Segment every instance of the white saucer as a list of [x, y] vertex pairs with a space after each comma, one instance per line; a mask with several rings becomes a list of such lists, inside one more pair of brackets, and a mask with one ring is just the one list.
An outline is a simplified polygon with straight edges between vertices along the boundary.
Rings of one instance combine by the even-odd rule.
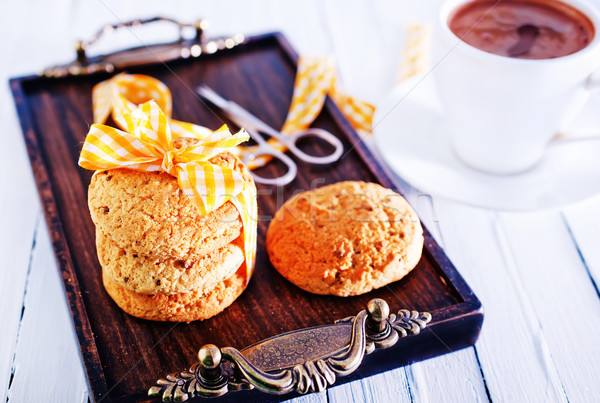
[[[600, 194], [600, 140], [558, 140], [550, 145], [543, 159], [533, 169], [521, 174], [502, 176], [486, 174], [467, 167], [455, 155], [452, 149], [442, 109], [436, 96], [432, 79], [430, 75], [415, 77], [394, 88], [391, 94], [377, 107], [374, 119], [374, 133], [376, 146], [386, 162], [401, 178], [422, 192], [445, 197], [476, 206], [504, 210], [522, 211], [558, 208]], [[589, 122], [591, 117], [586, 116], [577, 120]]]

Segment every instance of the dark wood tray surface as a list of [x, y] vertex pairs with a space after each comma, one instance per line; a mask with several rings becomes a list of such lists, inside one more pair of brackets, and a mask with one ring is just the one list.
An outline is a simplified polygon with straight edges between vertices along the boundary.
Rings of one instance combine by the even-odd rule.
[[[477, 340], [483, 317], [480, 303], [426, 229], [424, 254], [417, 268], [403, 280], [362, 296], [345, 298], [312, 295], [295, 287], [276, 272], [269, 262], [264, 243], [269, 219], [283, 202], [297, 191], [344, 180], [361, 180], [378, 182], [387, 187], [396, 188], [389, 174], [374, 158], [330, 99], [314, 125], [336, 133], [350, 152], [340, 161], [326, 168], [299, 163], [299, 177], [283, 190], [260, 185], [258, 199], [260, 220], [256, 271], [247, 290], [231, 307], [210, 320], [188, 324], [156, 323], [131, 317], [119, 309], [104, 291], [101, 280], [101, 270], [96, 256], [94, 229], [87, 206], [87, 189], [92, 173], [78, 167], [77, 162], [83, 140], [92, 121], [91, 89], [108, 75], [100, 75], [54, 79], [31, 76], [11, 79], [11, 84], [32, 165], [72, 314], [93, 400], [145, 400], [147, 390], [158, 378], [186, 367], [195, 361], [198, 348], [206, 343], [242, 348], [265, 338], [296, 329], [329, 323], [360, 312], [372, 297], [385, 298], [393, 312], [404, 307], [433, 313], [433, 323], [420, 335], [401, 340], [393, 349], [366, 357], [362, 366], [351, 376], [339, 378], [336, 383], [342, 383], [471, 345]], [[204, 82], [275, 127], [282, 126], [291, 100], [297, 55], [280, 34], [268, 34], [252, 38], [236, 48], [198, 58], [144, 66], [128, 71], [151, 75], [165, 82], [174, 94], [174, 118], [216, 128], [223, 123], [197, 99], [192, 89]], [[224, 400], [241, 398], [264, 399], [270, 396], [253, 391], [227, 395]]]

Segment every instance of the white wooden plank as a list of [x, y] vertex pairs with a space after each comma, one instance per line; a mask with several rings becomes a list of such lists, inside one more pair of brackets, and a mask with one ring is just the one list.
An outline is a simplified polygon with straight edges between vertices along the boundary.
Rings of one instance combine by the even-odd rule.
[[[492, 401], [524, 401], [533, 399], [549, 401], [567, 401], [557, 370], [557, 365], [548, 353], [548, 343], [544, 331], [546, 327], [537, 320], [537, 309], [543, 309], [543, 305], [534, 309], [531, 295], [527, 284], [517, 273], [526, 269], [517, 264], [503, 245], [496, 228], [498, 219], [497, 213], [482, 210], [439, 199], [436, 202], [436, 209], [447, 252], [451, 259], [482, 301], [485, 317], [480, 338], [476, 347], [481, 366]], [[526, 239], [519, 240], [527, 246], [536, 233], [535, 228]], [[543, 268], [528, 268], [543, 273]]]
[[406, 370], [414, 402], [489, 402], [478, 361], [475, 352], [475, 348], [471, 347], [449, 354], [413, 364]]
[[588, 271], [590, 276], [594, 282], [597, 292], [600, 285], [600, 248], [598, 248], [598, 240], [600, 240], [600, 196], [590, 200], [565, 209], [564, 216], [566, 222]]
[[23, 299], [36, 220], [40, 207], [22, 137], [6, 81], [6, 69], [0, 73], [1, 95], [5, 101], [0, 105], [0, 122], [2, 122], [2, 145], [0, 149], [0, 316], [2, 323], [0, 328], [0, 397], [6, 392], [10, 378], [12, 362], [19, 324]]
[[[10, 304], [1, 303], [0, 309], [7, 310], [21, 320], [18, 333], [14, 332], [10, 337], [19, 339], [9, 345], [16, 348], [10, 360], [0, 360], [1, 365], [9, 364], [12, 375], [5, 377], [3, 368], [0, 391], [12, 401], [45, 401], [53, 396], [59, 401], [87, 401], [87, 388], [85, 383], [77, 382], [83, 375], [72, 333], [72, 326], [66, 312], [65, 298], [54, 261], [54, 256], [44, 232], [45, 241], [40, 244], [40, 235], [38, 231], [36, 251], [42, 254], [31, 261], [31, 270], [24, 300], [22, 288], [20, 298], [11, 295], [20, 289], [19, 283], [2, 278], [0, 288], [11, 287], [10, 292], [1, 292], [2, 297], [10, 298]], [[5, 136], [0, 153], [0, 198], [4, 199], [0, 211], [1, 226], [12, 231], [0, 231], [0, 261], [6, 262], [4, 247], [10, 253], [8, 264], [12, 266], [10, 271], [0, 270], [1, 274], [26, 272], [27, 265], [18, 265], [11, 261], [23, 254], [20, 249], [26, 247], [31, 250], [32, 240], [24, 241], [20, 234], [30, 226], [33, 234], [35, 216], [42, 222], [37, 193], [33, 183], [28, 159], [24, 151], [22, 135], [14, 109], [12, 98], [6, 90], [4, 96], [2, 120]], [[62, 49], [68, 57], [72, 57], [71, 43], [63, 40], [68, 25], [65, 18], [67, 14], [64, 1], [59, 3], [44, 2], [34, 5], [30, 2], [12, 2], [9, 25], [2, 24], [13, 40], [2, 42], [4, 47], [2, 53], [6, 62], [6, 76], [31, 73], [58, 61]], [[39, 276], [48, 273], [55, 277], [46, 283], [46, 278]], [[64, 361], [66, 348], [74, 359]], [[54, 302], [61, 304], [62, 310], [54, 311]], [[59, 346], [50, 343], [56, 339], [62, 340]], [[46, 327], [55, 331], [50, 338]], [[8, 346], [2, 342], [2, 355]], [[79, 393], [69, 394], [69, 390], [78, 389]], [[46, 328], [39, 328], [45, 318]], [[57, 314], [62, 316], [62, 321], [55, 320]], [[32, 393], [37, 394], [38, 398], [28, 398]], [[46, 266], [45, 258], [50, 258], [50, 265]], [[74, 396], [79, 398], [63, 400], [68, 396]], [[6, 82], [2, 73], [3, 90]], [[5, 382], [10, 380], [10, 391]], [[59, 378], [62, 371], [66, 378]], [[29, 261], [29, 249], [25, 261]], [[10, 305], [18, 303], [16, 309]], [[40, 35], [41, 31], [49, 35]], [[9, 116], [4, 110], [10, 111]]]
[[21, 131], [8, 85], [8, 78], [13, 75], [29, 72], [35, 67], [37, 60], [51, 60], [43, 58], [51, 56], [52, 46], [44, 46], [44, 41], [49, 39], [30, 27], [39, 27], [42, 31], [48, 26], [44, 21], [45, 17], [55, 25], [65, 21], [48, 11], [53, 5], [49, 3], [37, 5], [38, 13], [32, 11], [31, 2], [12, 2], [9, 6], [9, 12], [1, 13], [0, 25], [6, 37], [0, 44], [0, 52], [3, 56], [0, 63], [0, 95], [3, 100], [0, 106], [0, 122], [2, 122], [2, 147], [0, 147], [0, 317], [3, 324], [0, 328], [2, 343], [0, 343], [0, 397], [5, 401], [9, 384], [15, 380], [16, 361], [15, 350], [19, 338], [27, 336], [27, 329], [22, 326], [21, 319], [27, 275], [30, 268], [30, 258], [36, 223], [36, 219], [40, 219], [40, 207]]
[[23, 305], [23, 316], [15, 354], [14, 367], [14, 377], [7, 396], [10, 401], [37, 402], [45, 401], [62, 402], [86, 402], [88, 397], [88, 390], [83, 371], [71, 317], [67, 305], [60, 276], [46, 226], [42, 219], [36, 233], [36, 245], [34, 249], [28, 286]]
[[326, 391], [319, 393], [312, 393], [288, 400], [287, 402], [292, 403], [325, 403], [328, 401], [327, 398]]
[[10, 379], [12, 362], [20, 320], [31, 249], [32, 248], [36, 217], [40, 208], [19, 129], [14, 124], [14, 119], [10, 119], [12, 105], [4, 102], [1, 108], [0, 121], [4, 122], [8, 129], [3, 137], [4, 143], [0, 150], [0, 312], [1, 323], [0, 332], [0, 395], [5, 393]]
[[[61, 7], [62, 3], [46, 2], [21, 1], [10, 3], [11, 13], [2, 13], [6, 19], [2, 26], [7, 40], [2, 41], [2, 46], [4, 51], [2, 60], [6, 63], [7, 75], [11, 76], [35, 73], [47, 66], [74, 59], [73, 40], [66, 40], [69, 27], [67, 16], [69, 15], [68, 10]], [[12, 105], [12, 98], [6, 98], [7, 104]], [[5, 84], [4, 79], [1, 85]]]
[[[433, 359], [413, 364], [407, 370], [407, 374], [414, 401], [444, 402], [448, 401], [467, 402], [483, 402], [488, 401], [487, 393], [476, 354], [476, 346]], [[400, 183], [400, 189], [417, 212], [423, 223], [428, 229], [441, 247], [445, 247], [444, 240], [435, 206], [437, 202], [432, 197], [410, 186], [395, 175], [396, 180]], [[464, 374], [457, 378], [456, 374]]]
[[[6, 214], [2, 214], [0, 219], [4, 228], [15, 228], [11, 235], [7, 230], [0, 231], [0, 316], [2, 323], [0, 330], [0, 371], [0, 397], [2, 401], [6, 401], [6, 392], [12, 380], [12, 375], [14, 360], [14, 353], [18, 338], [21, 318], [21, 312], [26, 285], [29, 272], [29, 255], [33, 242], [33, 236], [35, 224], [33, 220], [24, 220], [21, 227], [15, 226], [17, 217], [9, 221]], [[19, 243], [8, 242], [9, 235], [14, 236]], [[32, 208], [32, 219], [36, 216], [36, 209]]]
[[327, 391], [329, 402], [342, 402], [346, 403], [353, 402], [374, 402], [388, 403], [411, 402], [412, 398], [408, 381], [404, 367], [396, 370], [387, 372], [339, 386], [333, 387]]
[[527, 215], [513, 214], [504, 214], [499, 230], [505, 238], [509, 251], [517, 262], [514, 275], [520, 277], [533, 304], [544, 337], [547, 342], [547, 350], [543, 350], [544, 356], [552, 360], [555, 364], [566, 395], [572, 401], [600, 401], [600, 367], [598, 363], [600, 356], [600, 344], [597, 337], [600, 332], [600, 301], [597, 292], [581, 259], [561, 215], [557, 213], [540, 213]]
[[[215, 1], [208, 3], [209, 7], [201, 9], [201, 16], [210, 22], [208, 34], [223, 35], [239, 32], [249, 35], [273, 31], [281, 31], [300, 55], [313, 54], [327, 54], [331, 52], [330, 40], [322, 19], [322, 15], [319, 11], [321, 7], [320, 2], [314, 0], [298, 2], [285, 2], [274, 0], [267, 1], [249, 1], [243, 2], [229, 1], [224, 3], [220, 1]], [[229, 12], [224, 14], [223, 10], [228, 8]]]
[[454, 353], [383, 373], [347, 384], [334, 387], [328, 392], [329, 400], [333, 402], [407, 402], [411, 401], [420, 402], [484, 402], [488, 402], [477, 361], [472, 349], [466, 349]]

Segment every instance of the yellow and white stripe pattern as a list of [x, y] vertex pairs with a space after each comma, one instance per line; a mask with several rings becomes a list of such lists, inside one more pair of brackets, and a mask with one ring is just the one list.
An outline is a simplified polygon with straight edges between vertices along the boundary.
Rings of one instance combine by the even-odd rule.
[[94, 123], [103, 125], [111, 114], [113, 119], [122, 130], [126, 130], [119, 121], [119, 117], [127, 113], [131, 113], [140, 105], [151, 100], [155, 101], [168, 119], [173, 137], [192, 137], [203, 138], [213, 132], [205, 127], [171, 119], [172, 111], [172, 96], [168, 87], [160, 81], [147, 75], [121, 73], [94, 86], [92, 92], [93, 114]]
[[[335, 62], [332, 57], [309, 57], [300, 57], [298, 64], [291, 104], [286, 120], [280, 131], [286, 134], [293, 134], [308, 129], [320, 113], [326, 100], [327, 94], [331, 97], [355, 129], [370, 133], [371, 129], [374, 106], [344, 94], [337, 83]], [[271, 159], [267, 156], [261, 156], [249, 161], [248, 166], [252, 169], [263, 166]], [[270, 145], [283, 152], [288, 148], [274, 139], [269, 139]], [[255, 148], [241, 146], [240, 151], [241, 155], [252, 154]]]
[[[371, 134], [375, 107], [371, 104], [345, 94], [342, 90], [337, 77], [335, 64], [332, 57], [320, 57], [308, 56], [299, 59], [291, 103], [286, 121], [281, 129], [282, 133], [292, 134], [308, 129], [320, 113], [328, 94], [354, 128], [361, 134]], [[165, 84], [154, 78], [144, 75], [123, 73], [94, 86], [93, 93], [94, 123], [104, 123], [111, 113], [115, 121], [124, 130], [119, 118], [123, 114], [132, 112], [138, 105], [153, 98], [169, 119], [172, 111], [172, 96]], [[429, 67], [432, 30], [430, 25], [416, 23], [408, 24], [406, 41], [398, 70], [397, 83], [423, 72]], [[202, 126], [170, 119], [170, 125], [173, 135], [177, 137], [193, 137], [202, 138], [213, 132]], [[253, 169], [263, 166], [271, 160], [270, 156], [259, 156], [248, 161], [248, 168]], [[241, 157], [254, 154], [256, 147], [240, 146], [230, 151]], [[268, 144], [285, 153], [287, 147], [271, 138]]]
[[337, 77], [334, 78], [333, 88], [329, 95], [330, 95], [338, 107], [356, 131], [363, 135], [372, 133], [373, 117], [375, 110], [374, 105], [356, 98], [348, 95], [341, 91], [338, 82]]
[[285, 133], [293, 133], [307, 129], [320, 113], [324, 104], [326, 96], [330, 96], [355, 129], [359, 130], [370, 131], [374, 106], [347, 95], [341, 89], [338, 83], [335, 64], [332, 57], [301, 57], [299, 60], [291, 106], [287, 118], [281, 131]]
[[[354, 128], [362, 133], [370, 133], [375, 106], [344, 94], [340, 89], [336, 75], [336, 67], [332, 57], [301, 57], [298, 64], [291, 104], [285, 123], [281, 129], [282, 133], [291, 134], [308, 129], [322, 110], [327, 94], [331, 97]], [[105, 123], [110, 115], [122, 130], [127, 130], [120, 117], [131, 113], [141, 104], [150, 100], [154, 100], [169, 120], [171, 130], [174, 137], [193, 137], [202, 138], [212, 133], [208, 128], [189, 123], [170, 119], [172, 111], [172, 95], [167, 86], [159, 80], [146, 75], [121, 73], [96, 85], [92, 91], [94, 123]], [[263, 166], [269, 162], [272, 157], [266, 156], [248, 159], [249, 170]], [[239, 147], [230, 151], [241, 157], [255, 153], [255, 147]], [[270, 145], [284, 153], [288, 148], [274, 139], [269, 139]]]
[[[280, 131], [285, 134], [291, 134], [307, 129], [320, 113], [324, 104], [327, 95], [331, 89], [335, 68], [332, 58], [302, 57], [298, 64], [292, 99], [286, 120]], [[264, 166], [271, 160], [271, 156], [259, 156], [248, 161], [249, 168], [253, 169]], [[271, 146], [280, 151], [285, 152], [288, 148], [272, 137], [268, 141]], [[239, 150], [242, 156], [254, 153], [256, 148], [240, 146]]]
[[406, 40], [398, 71], [397, 80], [397, 84], [409, 78], [424, 72], [431, 66], [431, 52], [432, 28], [429, 24], [412, 23], [408, 25], [406, 32]]
[[124, 131], [100, 124], [92, 124], [85, 140], [79, 161], [81, 167], [92, 170], [105, 170], [124, 168], [147, 172], [164, 171], [177, 178], [179, 185], [186, 195], [194, 201], [201, 214], [206, 215], [228, 201], [232, 202], [239, 210], [244, 226], [243, 235], [245, 248], [246, 278], [248, 282], [254, 267], [256, 247], [257, 214], [256, 195], [253, 187], [246, 182], [239, 173], [230, 168], [212, 164], [207, 160], [215, 155], [232, 149], [250, 138], [243, 130], [232, 136], [226, 126], [201, 138], [197, 144], [181, 148], [175, 148], [172, 139], [171, 123], [155, 101], [149, 101], [121, 115], [115, 115], [115, 120]]
[[307, 129], [321, 111], [325, 101], [326, 95], [330, 92], [335, 73], [335, 65], [333, 59], [329, 57], [324, 58], [312, 57], [304, 57], [299, 60], [297, 69], [292, 99], [286, 120], [281, 130], [282, 133], [289, 134]]

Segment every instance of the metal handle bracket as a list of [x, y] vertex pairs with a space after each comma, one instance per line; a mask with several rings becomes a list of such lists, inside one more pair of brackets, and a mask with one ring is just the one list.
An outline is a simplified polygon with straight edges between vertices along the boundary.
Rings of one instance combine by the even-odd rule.
[[211, 344], [203, 346], [198, 353], [198, 362], [188, 370], [159, 379], [148, 391], [148, 397], [160, 398], [164, 401], [183, 401], [195, 397], [214, 397], [241, 390], [256, 389], [266, 393], [276, 394], [320, 392], [335, 383], [337, 377], [350, 374], [360, 366], [365, 354], [394, 346], [400, 338], [419, 334], [432, 320], [431, 313], [402, 309], [396, 314], [391, 314], [387, 303], [381, 299], [374, 299], [368, 302], [367, 308], [356, 315], [338, 321], [334, 324], [293, 331], [264, 340], [240, 351], [231, 347], [220, 348]]

